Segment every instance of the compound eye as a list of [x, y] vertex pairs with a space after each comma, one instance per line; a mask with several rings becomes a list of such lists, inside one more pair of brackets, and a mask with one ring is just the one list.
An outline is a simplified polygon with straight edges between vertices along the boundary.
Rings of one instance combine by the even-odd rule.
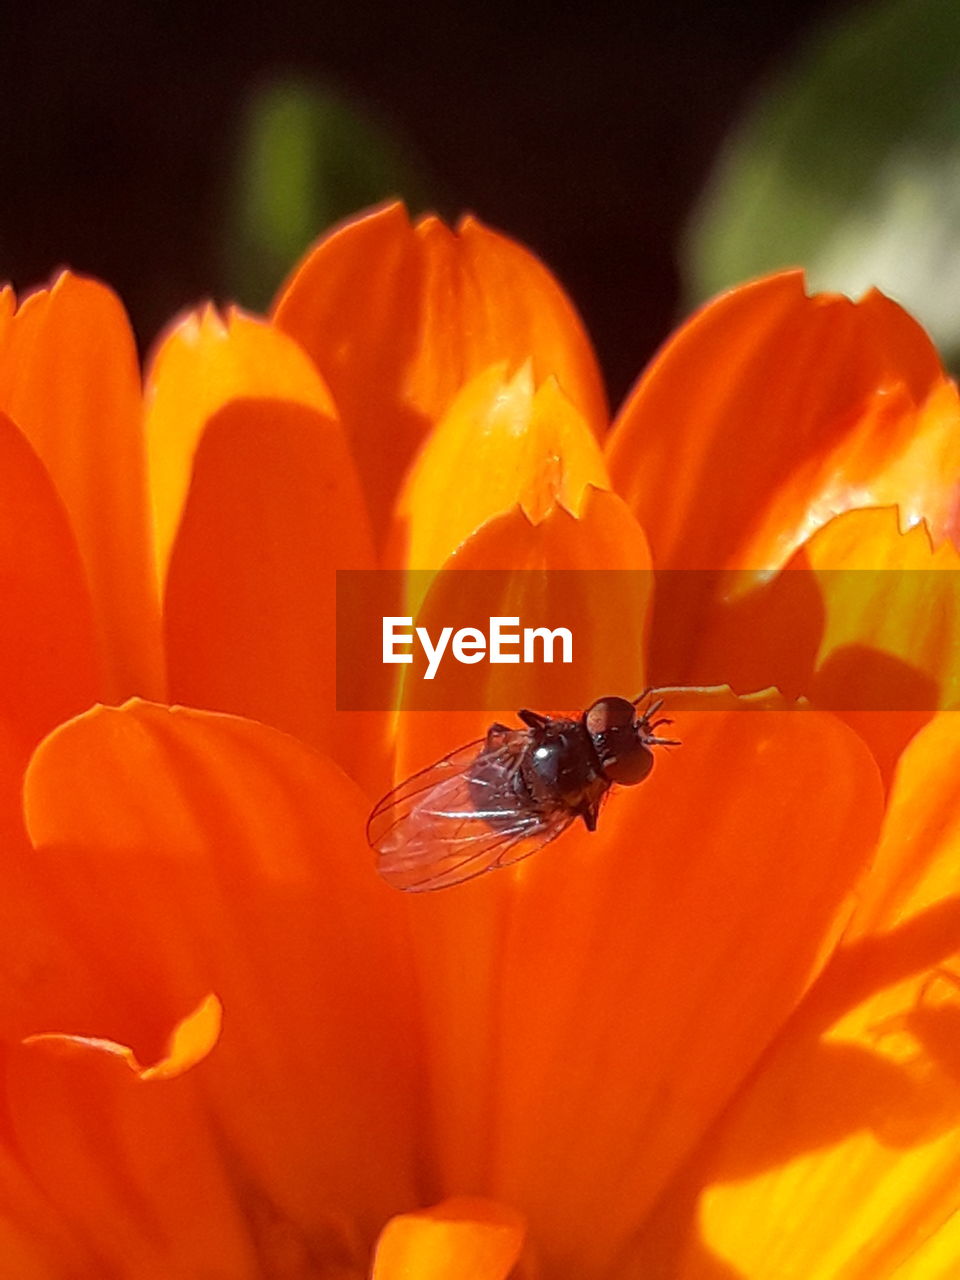
[[610, 782], [626, 786], [634, 785], [645, 779], [653, 767], [654, 759], [652, 751], [635, 737], [628, 740], [626, 734], [608, 735], [608, 740], [614, 736], [619, 740], [609, 745], [617, 754], [603, 754], [599, 757], [603, 774]]
[[585, 713], [584, 722], [588, 732], [591, 736], [608, 734], [612, 730], [633, 727], [635, 720], [635, 709], [633, 704], [620, 697], [606, 697], [595, 702]]

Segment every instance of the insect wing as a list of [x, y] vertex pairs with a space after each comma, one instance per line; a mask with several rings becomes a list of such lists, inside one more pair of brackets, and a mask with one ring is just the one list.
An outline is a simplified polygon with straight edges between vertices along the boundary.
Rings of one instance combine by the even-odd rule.
[[[517, 767], [518, 755], [527, 740], [527, 731], [504, 730], [499, 736], [470, 743], [407, 780], [381, 800], [370, 816], [366, 833], [370, 844], [379, 853], [378, 871], [394, 887], [414, 892], [435, 890], [467, 881], [491, 869], [519, 861], [561, 834], [574, 818], [567, 810], [558, 808], [547, 813], [519, 804], [505, 809], [502, 784]], [[484, 792], [488, 792], [492, 802], [484, 808]]]

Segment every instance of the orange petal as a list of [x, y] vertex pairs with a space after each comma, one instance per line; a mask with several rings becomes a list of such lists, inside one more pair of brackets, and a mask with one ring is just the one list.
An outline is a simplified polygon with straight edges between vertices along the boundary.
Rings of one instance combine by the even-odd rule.
[[595, 836], [576, 829], [517, 867], [410, 904], [421, 970], [435, 1122], [446, 1190], [476, 1187], [479, 1168], [486, 1192], [523, 1210], [550, 1274], [604, 1277], [666, 1182], [734, 1093], [794, 1007], [849, 914], [849, 893], [874, 847], [882, 802], [875, 769], [861, 742], [833, 717], [794, 712], [685, 712], [676, 710], [674, 730], [683, 746], [660, 756], [648, 781], [612, 795]]
[[371, 1280], [451, 1280], [507, 1280], [519, 1259], [523, 1247], [524, 1229], [522, 1217], [504, 1206], [474, 1197], [456, 1197], [430, 1209], [395, 1217], [384, 1229], [377, 1246]]
[[398, 529], [394, 536], [395, 544], [406, 546], [395, 558], [408, 566], [422, 571], [439, 567], [480, 525], [518, 505], [533, 524], [538, 524], [556, 504], [579, 517], [590, 485], [601, 490], [610, 486], [599, 447], [586, 422], [551, 377], [536, 393], [528, 364], [508, 380], [501, 364], [476, 377], [462, 390], [426, 444], [409, 475], [397, 505]]
[[532, 254], [469, 217], [453, 233], [431, 216], [411, 225], [401, 204], [392, 204], [349, 222], [319, 242], [290, 277], [275, 303], [275, 324], [300, 342], [330, 385], [351, 440], [374, 517], [384, 528], [404, 471], [428, 429], [441, 418], [460, 387], [495, 362], [505, 361], [511, 373], [529, 358], [537, 384], [555, 374], [564, 392], [595, 431], [603, 430], [606, 416], [601, 380], [590, 345], [574, 309], [551, 275]]
[[16, 297], [11, 285], [0, 286], [0, 345], [7, 341], [16, 309]]
[[934, 383], [925, 401], [915, 406], [901, 386], [892, 393], [879, 391], [868, 411], [858, 418], [840, 443], [814, 464], [806, 462], [793, 474], [739, 552], [740, 563], [747, 566], [779, 564], [801, 538], [851, 507], [899, 505], [908, 528], [924, 520], [938, 545], [948, 538], [960, 541], [960, 493], [956, 477], [960, 471], [960, 404], [954, 384], [945, 380]]
[[43, 465], [15, 425], [0, 411], [0, 468], [4, 477], [4, 500], [0, 507], [0, 573], [4, 586], [4, 623], [0, 637], [3, 718], [0, 724], [0, 830], [6, 845], [20, 826], [19, 793], [22, 771], [36, 742], [54, 725], [88, 706], [97, 697], [97, 659], [92, 610], [82, 565], [63, 505]]
[[159, 343], [148, 368], [146, 382], [146, 432], [159, 579], [162, 586], [187, 497], [195, 452], [208, 419], [232, 400], [250, 398], [274, 399], [303, 405], [332, 420], [336, 412], [326, 386], [298, 346], [267, 324], [231, 307], [223, 320], [211, 305], [178, 320]]
[[[728, 1115], [704, 1164], [707, 1186], [687, 1238], [698, 1239], [717, 1260], [707, 1271], [697, 1253], [680, 1262], [663, 1257], [653, 1240], [653, 1255], [669, 1275], [700, 1277], [726, 1267], [757, 1280], [822, 1280], [841, 1275], [857, 1280], [897, 1275], [921, 1243], [955, 1215], [957, 1181], [960, 1176], [960, 1093], [956, 1047], [960, 1010], [956, 988], [924, 976], [885, 985], [831, 1024], [801, 1019], [766, 1060], [757, 1080]], [[637, 1259], [641, 1274], [650, 1263]]]
[[344, 1222], [368, 1248], [384, 1220], [413, 1200], [413, 1005], [403, 938], [402, 900], [378, 881], [362, 834], [367, 804], [335, 766], [278, 732], [231, 717], [133, 703], [121, 710], [99, 710], [63, 726], [40, 746], [28, 774], [24, 796], [28, 825], [46, 881], [48, 909], [91, 972], [83, 1021], [32, 1029], [106, 1038], [129, 1045], [141, 1063], [162, 1058], [170, 1028], [209, 991], [218, 992], [226, 1015], [217, 1049], [186, 1079], [200, 1078], [218, 1149], [230, 1152], [235, 1186], [244, 1185], [280, 1232], [342, 1236]]
[[[919, 524], [901, 534], [895, 508], [852, 511], [826, 525], [805, 547], [805, 558], [817, 576], [824, 602], [825, 624], [816, 662], [819, 675], [813, 693], [822, 705], [884, 709], [903, 704], [921, 710], [960, 701], [960, 554], [949, 541], [933, 549], [925, 526]], [[886, 669], [898, 663], [904, 671], [900, 680], [894, 682], [889, 671], [872, 674], [861, 653], [865, 649], [882, 656]], [[856, 670], [842, 657], [853, 650], [859, 654]], [[831, 667], [842, 666], [839, 683], [832, 678]]]
[[97, 1274], [96, 1263], [86, 1252], [33, 1181], [6, 1152], [0, 1152], [0, 1190], [5, 1208], [4, 1218], [0, 1223], [0, 1255], [8, 1272], [20, 1280], [53, 1280], [57, 1277], [69, 1274], [79, 1277]]
[[874, 484], [874, 501], [879, 505], [894, 503], [901, 505], [906, 524], [911, 527], [922, 520], [927, 522], [937, 544], [947, 537], [960, 546], [960, 496], [957, 491], [956, 478], [960, 471], [960, 403], [956, 386], [952, 381], [935, 385], [918, 412], [913, 436], [900, 456], [892, 459], [886, 470], [876, 477]]
[[[686, 633], [673, 646], [674, 654], [684, 639], [698, 650], [695, 660], [669, 675], [704, 682], [726, 679], [740, 691], [777, 684], [789, 697], [806, 696], [818, 707], [839, 711], [869, 742], [887, 775], [904, 745], [936, 707], [960, 702], [960, 556], [949, 541], [933, 550], [925, 526], [918, 525], [901, 534], [896, 509], [868, 508], [844, 513], [819, 529], [775, 579], [741, 595], [735, 575], [731, 575], [721, 600], [697, 635]], [[671, 635], [657, 635], [657, 654], [669, 661]]]
[[[960, 851], [958, 784], [960, 773], [960, 714], [942, 713], [907, 746], [898, 769], [876, 860], [863, 884], [859, 906], [843, 944], [774, 1050], [690, 1172], [702, 1187], [697, 1232], [712, 1252], [743, 1275], [803, 1280], [842, 1275], [862, 1280], [899, 1273], [921, 1242], [944, 1229], [955, 1212], [960, 1162], [960, 912], [956, 895], [956, 869]], [[653, 1228], [648, 1243], [661, 1268], [680, 1276], [703, 1276], [702, 1262], [692, 1255], [682, 1267], [661, 1256]]]
[[888, 779], [903, 748], [936, 708], [960, 703], [960, 555], [949, 540], [934, 550], [924, 524], [900, 533], [895, 509], [850, 512], [822, 528], [804, 550], [817, 577], [823, 602], [824, 628], [816, 659], [816, 672], [810, 691], [814, 705], [836, 709], [867, 741]]
[[625, 498], [650, 536], [655, 562], [660, 568], [780, 567], [817, 526], [846, 508], [896, 502], [928, 518], [955, 507], [956, 449], [943, 422], [950, 419], [955, 441], [957, 413], [934, 350], [923, 331], [897, 305], [874, 291], [857, 303], [832, 295], [805, 296], [801, 272], [788, 272], [759, 280], [722, 296], [694, 316], [665, 347], [629, 396], [609, 441], [608, 458], [615, 487]]
[[104, 1039], [72, 1036], [59, 1033], [40, 1033], [25, 1038], [23, 1044], [45, 1044], [67, 1055], [93, 1050], [115, 1055], [142, 1081], [175, 1079], [207, 1057], [219, 1038], [222, 1021], [222, 1007], [216, 996], [211, 994], [202, 1001], [195, 1010], [176, 1025], [169, 1039], [166, 1051], [158, 1062], [148, 1067], [141, 1066], [131, 1048]]
[[18, 424], [43, 462], [65, 506], [80, 552], [91, 593], [101, 664], [101, 697], [116, 702], [134, 693], [160, 697], [163, 688], [158, 603], [152, 569], [137, 357], [129, 322], [116, 296], [102, 284], [63, 272], [50, 288], [31, 294], [7, 323], [0, 351], [0, 407]]
[[[171, 1081], [149, 1083], [129, 1067], [129, 1050], [94, 1042], [45, 1039], [11, 1050], [6, 1066], [6, 1113], [24, 1174], [42, 1193], [54, 1218], [51, 1226], [68, 1235], [69, 1265], [39, 1275], [226, 1275], [252, 1278], [259, 1271], [256, 1244], [244, 1218], [230, 1161], [207, 1109], [201, 1081], [193, 1074]], [[38, 1240], [51, 1249], [59, 1242], [49, 1225]]]
[[339, 732], [335, 696], [336, 570], [371, 567], [372, 552], [358, 485], [337, 426], [308, 406], [273, 400], [237, 400], [220, 410], [208, 424], [194, 456], [191, 486], [170, 561], [164, 609], [171, 698], [191, 705], [244, 714], [335, 752], [361, 749], [348, 734]]
[[514, 717], [518, 708], [526, 706], [541, 710], [581, 710], [599, 697], [615, 693], [634, 698], [646, 684], [646, 638], [653, 579], [648, 548], [642, 532], [620, 498], [611, 493], [587, 489], [579, 519], [559, 505], [535, 526], [519, 509], [489, 522], [468, 539], [438, 575], [412, 575], [414, 589], [427, 592], [415, 621], [435, 637], [442, 626], [476, 625], [479, 617], [518, 616], [522, 626], [568, 626], [573, 636], [573, 663], [568, 666], [537, 664], [462, 666], [448, 662], [429, 685], [422, 680], [422, 667], [406, 666], [402, 692], [403, 718], [397, 733], [397, 769], [402, 778], [483, 733], [494, 718]]
[[896, 1280], [952, 1280], [960, 1271], [960, 1217], [954, 1213], [939, 1229], [923, 1240], [917, 1242], [915, 1248], [897, 1269]]
[[[956, 892], [957, 853], [960, 849], [960, 711], [939, 712], [906, 748], [899, 765], [888, 808], [883, 837], [871, 874], [863, 887], [860, 904], [851, 927], [850, 938], [888, 931], [905, 919], [928, 911], [933, 919], [935, 905], [949, 906]], [[951, 954], [948, 949], [929, 957], [928, 963], [935, 963]]]

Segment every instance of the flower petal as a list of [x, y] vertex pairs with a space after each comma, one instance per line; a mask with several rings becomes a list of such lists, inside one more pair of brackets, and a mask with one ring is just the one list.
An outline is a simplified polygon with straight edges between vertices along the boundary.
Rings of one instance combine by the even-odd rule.
[[954, 1213], [941, 1228], [916, 1245], [915, 1249], [902, 1264], [897, 1267], [894, 1280], [953, 1280], [960, 1269], [960, 1216]]
[[[397, 731], [397, 776], [403, 778], [478, 736], [498, 717], [512, 723], [519, 707], [528, 706], [542, 711], [583, 709], [598, 698], [615, 692], [634, 698], [646, 684], [646, 638], [653, 581], [649, 551], [642, 531], [618, 495], [589, 488], [584, 493], [580, 519], [558, 505], [535, 525], [518, 508], [489, 522], [472, 535], [431, 581], [415, 621], [436, 636], [443, 625], [475, 624], [478, 607], [485, 616], [519, 616], [524, 626], [558, 626], [560, 618], [573, 634], [574, 663], [564, 668], [543, 663], [473, 667], [448, 664], [428, 687], [411, 664], [402, 687], [403, 719]], [[415, 585], [424, 575], [413, 574]]]
[[42, 460], [65, 506], [79, 548], [90, 589], [102, 668], [101, 697], [116, 702], [135, 693], [160, 697], [163, 688], [158, 599], [153, 580], [141, 421], [140, 386], [136, 349], [128, 320], [116, 296], [100, 283], [63, 272], [51, 287], [30, 295], [7, 322], [0, 352], [0, 407], [18, 424]]
[[4, 622], [0, 635], [0, 670], [3, 674], [2, 700], [3, 714], [0, 724], [0, 830], [6, 843], [20, 827], [19, 792], [23, 768], [36, 742], [60, 721], [86, 708], [98, 696], [97, 656], [91, 602], [79, 553], [62, 503], [44, 467], [17, 427], [0, 411], [0, 469], [4, 477], [4, 500], [0, 505], [0, 575], [4, 588]]
[[444, 1186], [451, 1191], [475, 1185], [479, 1169], [487, 1192], [522, 1209], [555, 1274], [603, 1277], [666, 1182], [736, 1090], [800, 998], [847, 917], [850, 891], [873, 848], [880, 815], [880, 790], [874, 766], [859, 740], [832, 717], [797, 712], [677, 712], [674, 730], [683, 747], [661, 756], [644, 784], [614, 794], [594, 836], [577, 829], [517, 867], [411, 904], [427, 1014], [427, 1053]]
[[295, 1234], [352, 1231], [367, 1249], [385, 1219], [413, 1200], [413, 1047], [408, 1033], [413, 1007], [402, 933], [402, 899], [378, 882], [362, 834], [367, 805], [337, 768], [276, 731], [227, 717], [133, 703], [120, 710], [99, 710], [65, 725], [40, 746], [26, 779], [25, 808], [50, 911], [91, 971], [83, 1020], [32, 1029], [108, 1038], [130, 1046], [141, 1063], [162, 1058], [171, 1027], [209, 991], [217, 991], [225, 1009], [224, 1030], [216, 1050], [187, 1078], [201, 1077], [210, 1127], [234, 1167], [233, 1178]]
[[843, 513], [819, 529], [779, 575], [757, 587], [747, 574], [746, 592], [739, 590], [733, 574], [700, 632], [658, 635], [656, 653], [661, 663], [671, 660], [684, 643], [697, 651], [693, 659], [668, 673], [673, 678], [709, 682], [724, 678], [740, 691], [775, 685], [791, 697], [807, 696], [816, 707], [838, 711], [870, 744], [885, 776], [889, 776], [904, 745], [938, 707], [960, 702], [960, 555], [948, 540], [934, 550], [924, 524], [901, 533], [895, 508], [867, 508]]
[[[824, 631], [817, 656], [818, 677], [812, 692], [822, 706], [884, 708], [901, 705], [922, 710], [960, 701], [960, 554], [949, 541], [934, 549], [924, 524], [901, 533], [895, 508], [852, 511], [824, 526], [805, 548], [805, 559], [817, 576], [824, 603]], [[856, 667], [842, 662], [843, 654], [853, 649], [883, 655], [884, 671], [873, 673], [861, 658]], [[894, 680], [891, 669], [896, 662], [901, 668], [900, 680]], [[832, 672], [842, 663], [839, 679]]]
[[960, 704], [960, 554], [948, 539], [934, 549], [924, 523], [900, 533], [896, 509], [852, 511], [824, 526], [805, 548], [805, 557], [819, 580], [825, 625], [816, 657], [816, 672], [809, 691], [815, 706], [834, 709], [868, 741], [885, 777], [889, 779], [902, 749], [936, 708]]
[[790, 478], [738, 554], [743, 566], [781, 564], [785, 554], [795, 549], [799, 538], [792, 531], [792, 513], [803, 514], [802, 534], [818, 529], [835, 515], [853, 507], [899, 505], [907, 528], [925, 521], [937, 546], [948, 538], [960, 541], [960, 495], [956, 478], [960, 470], [960, 403], [955, 385], [945, 379], [934, 383], [926, 399], [917, 405], [908, 399], [903, 388], [879, 391], [868, 411], [863, 414], [834, 449], [813, 466], [809, 462]]
[[275, 400], [240, 400], [229, 403], [208, 422], [193, 459], [193, 477], [170, 562], [164, 608], [171, 698], [191, 705], [242, 714], [273, 725], [332, 752], [362, 750], [339, 726], [335, 708], [336, 568], [369, 568], [373, 554], [358, 487], [338, 428], [311, 407]]
[[455, 1275], [458, 1280], [507, 1280], [518, 1261], [523, 1247], [524, 1227], [520, 1216], [504, 1206], [474, 1197], [456, 1197], [430, 1209], [395, 1217], [384, 1229], [378, 1242], [371, 1280], [447, 1280]]
[[601, 381], [589, 342], [571, 304], [551, 275], [531, 253], [469, 217], [453, 233], [431, 216], [411, 225], [401, 204], [392, 204], [349, 222], [318, 243], [290, 277], [274, 305], [275, 324], [302, 344], [331, 388], [353, 446], [375, 521], [385, 527], [402, 475], [426, 431], [440, 419], [460, 387], [495, 362], [506, 361], [511, 373], [530, 358], [536, 383], [552, 375], [594, 430], [601, 431], [607, 420]]
[[[129, 1066], [129, 1050], [76, 1040], [45, 1038], [10, 1051], [6, 1065], [6, 1108], [24, 1176], [39, 1188], [56, 1217], [53, 1224], [71, 1242], [68, 1267], [39, 1274], [132, 1275], [144, 1276], [222, 1274], [253, 1280], [260, 1272], [256, 1248], [245, 1223], [228, 1162], [224, 1158], [199, 1080], [191, 1074], [173, 1081], [147, 1083]], [[37, 1242], [54, 1247], [55, 1236]]]
[[[780, 567], [820, 523], [847, 508], [898, 501], [925, 516], [955, 508], [956, 448], [942, 422], [946, 413], [956, 440], [957, 414], [935, 352], [924, 332], [897, 305], [874, 291], [857, 303], [832, 295], [805, 296], [801, 272], [770, 276], [721, 296], [694, 316], [668, 343], [629, 396], [608, 443], [608, 459], [614, 483], [648, 532], [658, 568]], [[898, 477], [893, 495], [888, 474]]]
[[[842, 1016], [830, 1021], [818, 1005], [801, 1017], [766, 1061], [756, 1082], [726, 1117], [707, 1163], [708, 1186], [700, 1198], [698, 1236], [727, 1265], [756, 1280], [824, 1280], [841, 1274], [859, 1280], [895, 1275], [920, 1242], [943, 1226], [956, 1211], [956, 1188], [960, 1170], [960, 1095], [956, 1041], [960, 1012], [957, 989], [920, 977], [886, 984]], [[662, 1258], [670, 1273], [683, 1277], [704, 1274], [697, 1260], [677, 1266]]]
[[[850, 939], [891, 930], [903, 920], [952, 901], [956, 892], [957, 852], [960, 848], [960, 711], [941, 712], [912, 740], [901, 758], [887, 812], [883, 837], [850, 929]], [[931, 963], [945, 958], [948, 952], [932, 958]]]
[[[808, 998], [689, 1173], [700, 1187], [699, 1234], [713, 1253], [749, 1277], [805, 1280], [842, 1274], [856, 1280], [897, 1274], [923, 1241], [943, 1229], [955, 1213], [960, 1161], [960, 907], [956, 893], [956, 870], [960, 849], [958, 782], [960, 775], [960, 713], [939, 714], [906, 748], [897, 771], [877, 857], [861, 889], [862, 899], [847, 935]], [[661, 1267], [680, 1276], [704, 1274], [697, 1257], [677, 1266], [662, 1255], [652, 1226], [649, 1244]]]
[[396, 561], [418, 570], [438, 568], [479, 526], [519, 505], [534, 526], [556, 505], [579, 517], [589, 488], [611, 488], [600, 449], [586, 422], [551, 378], [535, 391], [528, 364], [509, 379], [502, 364], [486, 370], [463, 389], [429, 439], [410, 472], [397, 504]]
[[141, 1081], [174, 1079], [207, 1057], [219, 1038], [222, 1021], [222, 1007], [215, 995], [210, 994], [194, 1010], [176, 1025], [169, 1039], [166, 1052], [158, 1062], [148, 1067], [141, 1066], [130, 1047], [102, 1039], [65, 1035], [61, 1033], [40, 1033], [25, 1038], [23, 1044], [46, 1044], [67, 1055], [92, 1050], [112, 1054], [121, 1059]]
[[159, 343], [148, 368], [146, 380], [146, 433], [159, 580], [162, 585], [188, 493], [194, 456], [207, 421], [230, 401], [249, 398], [274, 399], [307, 406], [330, 420], [337, 416], [328, 390], [300, 348], [269, 325], [231, 307], [223, 320], [211, 305], [178, 320]]

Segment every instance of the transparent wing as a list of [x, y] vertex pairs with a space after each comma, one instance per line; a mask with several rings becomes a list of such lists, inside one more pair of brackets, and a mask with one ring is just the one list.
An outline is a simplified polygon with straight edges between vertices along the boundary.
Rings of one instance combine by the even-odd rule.
[[399, 785], [379, 802], [368, 819], [367, 839], [378, 854], [378, 871], [391, 886], [412, 892], [429, 891], [461, 883], [493, 869], [521, 860], [561, 834], [576, 816], [564, 808], [537, 809], [517, 799], [511, 783], [528, 736], [525, 730], [501, 729], [456, 751]]

